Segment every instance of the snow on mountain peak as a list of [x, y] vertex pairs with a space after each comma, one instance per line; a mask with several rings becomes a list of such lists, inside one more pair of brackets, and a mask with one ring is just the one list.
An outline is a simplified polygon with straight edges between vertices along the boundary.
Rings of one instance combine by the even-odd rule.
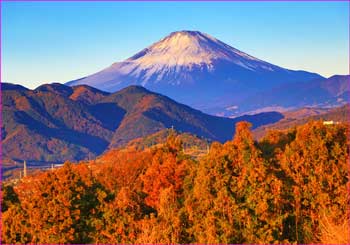
[[272, 72], [284, 70], [283, 68], [279, 67], [258, 59], [234, 48], [207, 34], [197, 31], [178, 31], [171, 33], [164, 38], [148, 47], [131, 57], [121, 62], [114, 63], [109, 67], [101, 71], [79, 80], [71, 82], [70, 84], [77, 84], [86, 83], [97, 86], [102, 86], [107, 90], [127, 84], [136, 84], [144, 86], [148, 86], [157, 84], [180, 85], [197, 83], [205, 78], [219, 76], [221, 80], [230, 81], [235, 80], [235, 74], [246, 74], [258, 72]]
[[271, 71], [273, 68], [270, 64], [255, 58], [228, 45], [207, 34], [196, 31], [179, 31], [174, 32], [157, 42], [121, 63], [115, 63], [111, 68], [113, 67], [123, 74], [130, 74], [136, 77], [142, 76], [144, 78], [142, 83], [143, 87], [152, 76], [156, 82], [162, 80], [164, 76], [170, 72], [178, 72], [185, 69], [190, 71], [195, 67], [211, 71], [216, 67], [212, 64], [216, 61], [223, 61], [230, 62], [249, 70], [254, 70], [258, 66]]
[[321, 77], [317, 74], [301, 71], [289, 70], [258, 59], [238, 50], [207, 34], [197, 31], [179, 31], [172, 33], [144, 49], [133, 56], [123, 61], [115, 63], [100, 71], [85, 77], [66, 83], [71, 86], [81, 84], [87, 84], [105, 91], [114, 92], [131, 85], [140, 85], [155, 92], [163, 94], [178, 101], [206, 111], [210, 113], [240, 111], [257, 107], [264, 104], [265, 100], [259, 101], [260, 105], [249, 103], [253, 97], [263, 91], [269, 91], [273, 88], [279, 88], [289, 83], [296, 83], [310, 81]]
[[211, 68], [212, 61], [221, 59], [224, 60], [236, 60], [239, 64], [239, 59], [243, 57], [249, 60], [258, 60], [253, 57], [248, 55], [233, 48], [206, 34], [196, 31], [180, 31], [171, 33], [171, 34], [132, 57], [127, 60], [127, 61], [139, 63], [146, 67], [157, 64], [161, 65], [165, 65], [169, 67], [176, 66], [185, 66], [190, 67], [193, 65], [205, 65], [209, 68]]

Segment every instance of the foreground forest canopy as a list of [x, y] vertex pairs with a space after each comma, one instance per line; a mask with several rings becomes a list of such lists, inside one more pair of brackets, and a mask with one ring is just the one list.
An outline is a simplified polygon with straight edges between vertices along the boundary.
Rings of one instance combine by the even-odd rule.
[[272, 131], [259, 142], [255, 142], [250, 131], [250, 123], [242, 122], [236, 124], [236, 134], [232, 140], [222, 144], [216, 142], [212, 143], [208, 153], [199, 158], [192, 157], [183, 150], [181, 140], [172, 133], [168, 138], [166, 143], [142, 150], [131, 148], [110, 151], [97, 160], [78, 164], [67, 163], [61, 168], [27, 177], [17, 184], [3, 186], [2, 221], [2, 243], [9, 243], [276, 243], [326, 243], [349, 244], [348, 221], [350, 217], [349, 208], [349, 126], [344, 124], [325, 125], [319, 120], [285, 131]]

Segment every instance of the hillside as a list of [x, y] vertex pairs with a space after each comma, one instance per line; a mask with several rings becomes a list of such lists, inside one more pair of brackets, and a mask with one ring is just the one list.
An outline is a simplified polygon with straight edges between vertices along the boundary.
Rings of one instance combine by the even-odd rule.
[[189, 133], [183, 133], [170, 129], [165, 129], [150, 135], [132, 140], [125, 145], [119, 148], [122, 149], [134, 149], [138, 151], [141, 151], [149, 148], [161, 146], [165, 144], [169, 136], [172, 135], [176, 137], [176, 140], [180, 141], [182, 145], [184, 153], [191, 156], [196, 157], [202, 156], [208, 152], [208, 148], [211, 142], [209, 140], [202, 137], [198, 137]]
[[94, 115], [86, 104], [74, 101], [68, 98], [73, 92], [72, 88], [59, 84], [45, 85], [41, 86], [34, 90], [26, 90], [10, 89], [11, 85], [6, 84], [2, 84], [3, 125], [2, 129], [3, 151], [3, 159], [24, 160], [43, 162], [55, 162], [64, 161], [68, 159], [80, 159], [85, 157], [92, 158], [103, 152], [112, 136], [111, 130], [108, 130], [100, 119]]
[[259, 127], [253, 130], [253, 134], [256, 139], [259, 139], [266, 135], [268, 131], [275, 130], [285, 130], [295, 126], [302, 125], [310, 121], [320, 120], [325, 121], [332, 121], [335, 123], [341, 122], [344, 123], [350, 123], [350, 105], [348, 104], [340, 107], [324, 109], [320, 108], [305, 108], [289, 111], [283, 113], [284, 117], [283, 119], [275, 123]]
[[115, 93], [110, 94], [87, 86], [80, 86], [71, 87], [60, 84], [49, 84], [43, 85], [34, 90], [30, 90], [20, 86], [2, 83], [3, 123], [2, 131], [3, 149], [3, 159], [6, 166], [13, 166], [15, 162], [27, 160], [29, 164], [41, 164], [71, 160], [93, 159], [107, 149], [121, 146], [133, 139], [146, 136], [161, 130], [172, 127], [176, 130], [189, 133], [212, 140], [224, 142], [230, 138], [234, 131], [234, 124], [239, 121], [244, 120], [252, 122], [254, 127], [278, 121], [283, 117], [281, 114], [273, 112], [237, 118], [233, 119], [211, 116], [174, 101], [169, 98], [153, 92], [138, 86], [131, 86]]
[[233, 139], [223, 144], [213, 142], [204, 157], [194, 158], [188, 155], [175, 134], [170, 134], [162, 145], [143, 150], [127, 149], [112, 149], [95, 160], [72, 164], [67, 162], [60, 168], [35, 174], [21, 179], [17, 184], [3, 183], [2, 204], [2, 243], [7, 244], [108, 244], [349, 244], [350, 238], [348, 231], [348, 191], [349, 125], [341, 124], [329, 126], [319, 122], [310, 122], [292, 129], [286, 133], [274, 131], [262, 141], [255, 143], [247, 122], [236, 123], [236, 133]]
[[317, 79], [310, 81], [285, 84], [263, 92], [256, 94], [244, 102], [248, 105], [251, 105], [252, 113], [256, 113], [257, 110], [253, 108], [260, 108], [260, 113], [262, 108], [270, 108], [274, 107], [289, 108], [312, 107], [334, 107], [344, 105], [350, 101], [350, 75], [336, 75], [326, 79]]

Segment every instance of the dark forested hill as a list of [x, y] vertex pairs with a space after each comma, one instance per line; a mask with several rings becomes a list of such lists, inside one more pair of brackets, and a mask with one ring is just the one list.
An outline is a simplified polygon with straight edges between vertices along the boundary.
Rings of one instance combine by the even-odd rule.
[[275, 112], [266, 113], [250, 116], [245, 116], [233, 119], [211, 116], [174, 101], [169, 98], [138, 86], [131, 86], [112, 94], [100, 91], [94, 88], [83, 85], [71, 87], [56, 83], [43, 85], [34, 90], [30, 90], [18, 85], [2, 83], [3, 122], [2, 133], [4, 163], [26, 160], [30, 162], [59, 162], [70, 160], [92, 159], [107, 149], [122, 145], [133, 139], [146, 136], [163, 129], [172, 127], [178, 131], [191, 133], [209, 139], [223, 142], [231, 138], [234, 131], [234, 123], [243, 120], [250, 121], [256, 127], [261, 125], [275, 122], [284, 117], [280, 114]]

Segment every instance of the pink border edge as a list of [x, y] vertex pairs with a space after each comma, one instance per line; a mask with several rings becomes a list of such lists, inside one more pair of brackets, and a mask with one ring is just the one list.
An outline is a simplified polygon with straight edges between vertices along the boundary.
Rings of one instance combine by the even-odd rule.
[[[96, 0], [39, 0], [0, 0], [0, 23], [2, 22], [2, 2], [243, 2], [238, 0], [215, 0], [217, 1], [209, 0], [150, 0], [152, 1], [144, 0], [104, 0], [100, 1]], [[243, 0], [246, 2], [350, 2], [350, 0]], [[1, 64], [2, 56], [2, 25], [0, 24], [0, 127], [2, 128], [2, 91], [1, 87], [2, 81], [2, 68]], [[0, 142], [0, 188], [2, 191], [2, 140]], [[2, 192], [0, 192], [0, 222], [1, 220], [0, 229], [0, 243], [1, 245], [2, 229], [2, 214], [1, 210], [2, 196]], [[350, 156], [348, 160], [349, 169], [348, 174], [350, 180]], [[348, 185], [348, 198], [350, 203], [350, 185]], [[349, 22], [348, 30], [349, 32], [349, 41], [350, 39], [350, 20]], [[2, 139], [2, 131], [0, 128], [0, 138]], [[349, 43], [349, 58], [350, 56], [350, 41]], [[350, 219], [349, 221], [349, 236], [350, 234]], [[349, 12], [350, 17], [350, 3], [348, 8]], [[349, 75], [350, 73], [350, 60], [349, 62]], [[89, 245], [87, 244], [80, 244], [83, 245]], [[52, 245], [57, 245], [55, 244], [49, 244]], [[350, 139], [350, 134], [348, 136]], [[44, 245], [49, 245], [48, 243]], [[104, 245], [109, 245], [108, 243]], [[350, 205], [349, 210], [350, 212]], [[349, 82], [350, 85], [350, 79]]]

